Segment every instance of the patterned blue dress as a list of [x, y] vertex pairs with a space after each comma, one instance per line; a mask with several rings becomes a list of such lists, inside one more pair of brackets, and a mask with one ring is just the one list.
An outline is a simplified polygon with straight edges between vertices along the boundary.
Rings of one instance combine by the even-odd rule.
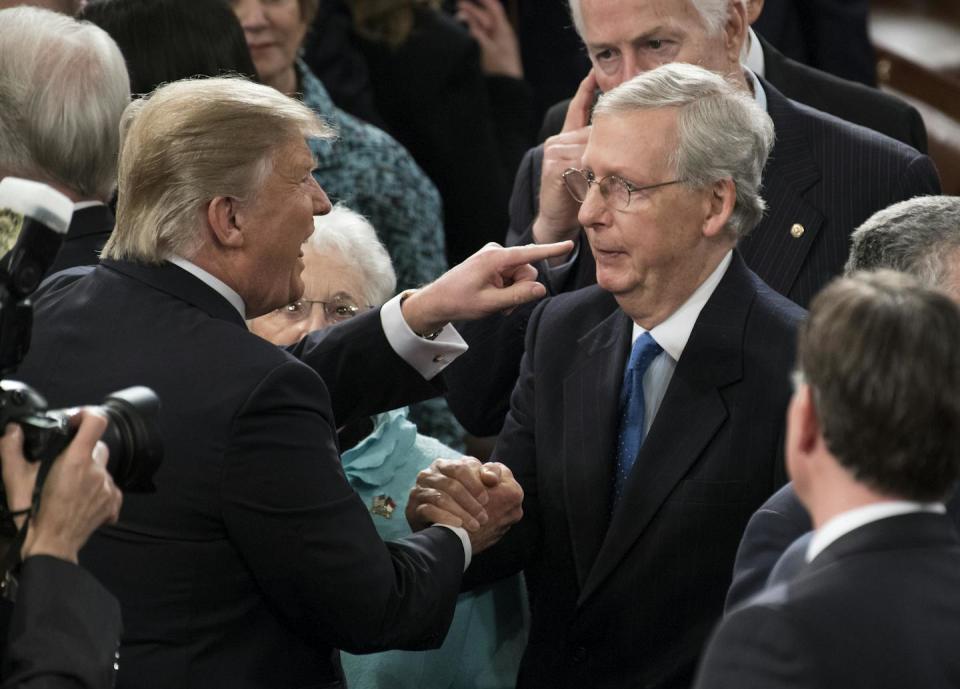
[[[508, 689], [514, 687], [521, 657], [526, 643], [528, 620], [527, 602], [522, 576], [515, 575], [490, 586], [460, 595], [449, 632], [441, 648], [423, 652], [393, 651], [361, 656], [342, 653], [342, 663], [350, 689]], [[409, 491], [418, 473], [436, 458], [455, 458], [461, 455], [431, 438], [417, 433], [417, 428], [407, 420], [405, 410], [401, 409], [376, 416], [374, 431], [356, 446], [342, 454], [342, 461], [347, 478], [369, 509], [379, 534], [386, 540], [398, 538], [410, 533], [404, 514]]]

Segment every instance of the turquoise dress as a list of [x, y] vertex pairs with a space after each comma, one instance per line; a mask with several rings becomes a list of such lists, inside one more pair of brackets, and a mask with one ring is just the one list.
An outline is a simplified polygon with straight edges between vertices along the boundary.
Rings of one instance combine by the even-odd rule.
[[[351, 689], [505, 689], [514, 687], [521, 656], [526, 643], [528, 616], [526, 595], [521, 575], [516, 575], [488, 587], [460, 595], [449, 632], [441, 649], [422, 652], [393, 651], [363, 656], [342, 653], [343, 668]], [[407, 420], [405, 408], [376, 416], [374, 431], [359, 444], [342, 455], [343, 466], [349, 481], [369, 509], [379, 534], [387, 541], [411, 533], [404, 517], [408, 495], [418, 472], [437, 458], [457, 458], [460, 454], [431, 438], [418, 434], [415, 426]]]

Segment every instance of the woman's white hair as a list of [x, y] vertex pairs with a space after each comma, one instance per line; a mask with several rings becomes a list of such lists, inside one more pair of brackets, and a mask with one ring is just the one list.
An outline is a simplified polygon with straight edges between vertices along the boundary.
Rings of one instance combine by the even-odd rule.
[[595, 119], [617, 114], [657, 108], [677, 108], [678, 146], [672, 157], [676, 177], [692, 188], [704, 188], [724, 179], [732, 179], [736, 189], [735, 207], [728, 223], [728, 229], [738, 241], [761, 220], [766, 205], [760, 195], [762, 172], [774, 140], [774, 129], [771, 119], [750, 95], [716, 74], [697, 66], [681, 63], [671, 63], [639, 75], [600, 97], [594, 111]]
[[202, 245], [201, 222], [208, 203], [217, 196], [230, 196], [245, 202], [253, 201], [265, 177], [272, 171], [277, 153], [292, 141], [309, 137], [328, 138], [333, 132], [310, 108], [270, 87], [238, 78], [185, 79], [162, 86], [146, 98], [130, 103], [122, 118], [117, 225], [102, 253], [105, 258], [158, 263], [174, 255], [191, 258]]
[[308, 241], [308, 246], [317, 253], [326, 254], [332, 251], [338, 252], [343, 261], [355, 267], [361, 273], [365, 294], [359, 295], [370, 305], [379, 306], [391, 298], [396, 290], [396, 275], [388, 252], [378, 238], [374, 228], [362, 215], [338, 203], [327, 215], [314, 217], [315, 230]]
[[123, 56], [113, 39], [99, 27], [47, 10], [31, 7], [18, 7], [0, 11], [0, 168], [6, 173], [61, 185], [84, 199], [108, 199], [115, 189], [119, 143], [119, 122], [130, 97], [130, 85]]

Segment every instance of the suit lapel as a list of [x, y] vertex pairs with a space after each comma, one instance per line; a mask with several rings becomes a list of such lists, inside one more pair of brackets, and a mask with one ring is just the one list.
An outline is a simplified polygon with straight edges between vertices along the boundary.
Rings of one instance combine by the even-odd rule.
[[[719, 389], [742, 378], [742, 341], [745, 324], [755, 290], [742, 259], [735, 253], [730, 267], [699, 316], [630, 476], [625, 484], [623, 497], [612, 517], [600, 550], [581, 590], [580, 605], [586, 600], [612, 572], [641, 536], [665, 501], [699, 458], [727, 417], [727, 411]], [[604, 495], [609, 493], [609, 478]]]
[[769, 114], [774, 123], [776, 142], [764, 171], [762, 194], [768, 205], [768, 214], [739, 247], [744, 259], [764, 281], [780, 294], [788, 295], [824, 221], [823, 213], [805, 199], [806, 192], [821, 181], [821, 171], [811, 155], [804, 118], [799, 113], [796, 105], [765, 81], [761, 82], [766, 94]]
[[630, 345], [632, 323], [624, 312], [617, 307], [612, 314], [579, 340], [578, 347], [584, 354], [578, 367], [565, 378], [563, 385], [564, 404], [563, 439], [567, 460], [564, 464], [564, 483], [570, 532], [578, 580], [582, 586], [595, 559], [607, 528], [612, 477], [612, 463], [619, 413], [619, 394]]

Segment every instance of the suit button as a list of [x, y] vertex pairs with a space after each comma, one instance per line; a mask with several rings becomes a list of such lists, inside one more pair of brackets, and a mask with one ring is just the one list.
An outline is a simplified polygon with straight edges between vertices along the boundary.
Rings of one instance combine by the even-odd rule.
[[581, 664], [587, 660], [588, 656], [588, 652], [586, 648], [582, 646], [577, 646], [572, 649], [571, 659], [574, 663]]

